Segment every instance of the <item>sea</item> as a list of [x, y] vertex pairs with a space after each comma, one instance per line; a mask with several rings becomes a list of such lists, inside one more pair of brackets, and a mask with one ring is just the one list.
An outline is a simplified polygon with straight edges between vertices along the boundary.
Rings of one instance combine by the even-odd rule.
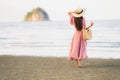
[[[69, 51], [72, 38], [75, 30], [74, 26], [70, 25], [69, 21], [50, 21], [32, 22], [26, 22], [23, 21], [19, 22], [0, 22], [0, 55], [4, 55], [21, 56], [34, 56], [53, 57], [66, 57], [69, 55]], [[92, 22], [94, 22], [94, 26], [91, 27], [92, 33], [93, 33], [93, 37], [92, 40], [87, 40], [87, 53], [89, 58], [100, 58], [111, 59], [109, 58], [115, 59], [120, 58], [120, 20], [96, 20]], [[89, 24], [89, 20], [88, 19], [87, 24]]]

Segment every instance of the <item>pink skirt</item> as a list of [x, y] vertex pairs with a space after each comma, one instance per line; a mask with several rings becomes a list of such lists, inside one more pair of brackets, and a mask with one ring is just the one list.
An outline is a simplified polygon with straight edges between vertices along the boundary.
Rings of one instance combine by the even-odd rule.
[[68, 61], [75, 59], [77, 59], [78, 60], [87, 58], [86, 45], [86, 41], [84, 40], [83, 39], [82, 31], [80, 31], [76, 30], [73, 36], [70, 48], [68, 59]]

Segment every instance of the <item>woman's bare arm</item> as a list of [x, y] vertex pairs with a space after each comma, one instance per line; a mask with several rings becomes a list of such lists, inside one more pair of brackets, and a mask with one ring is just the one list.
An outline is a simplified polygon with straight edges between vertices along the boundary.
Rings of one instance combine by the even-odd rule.
[[89, 26], [85, 28], [88, 29], [93, 26], [94, 23], [92, 21]]
[[69, 14], [67, 15], [73, 14], [71, 13], [75, 13], [75, 11], [71, 11], [67, 13]]

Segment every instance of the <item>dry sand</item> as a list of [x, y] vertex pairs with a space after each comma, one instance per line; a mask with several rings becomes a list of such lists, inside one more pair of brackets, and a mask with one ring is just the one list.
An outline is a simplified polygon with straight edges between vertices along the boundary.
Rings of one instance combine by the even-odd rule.
[[87, 59], [82, 62], [83, 67], [81, 68], [77, 68], [74, 66], [75, 62], [75, 61], [68, 62], [66, 57], [42, 57], [24, 56], [0, 56], [0, 80], [120, 80], [120, 59]]

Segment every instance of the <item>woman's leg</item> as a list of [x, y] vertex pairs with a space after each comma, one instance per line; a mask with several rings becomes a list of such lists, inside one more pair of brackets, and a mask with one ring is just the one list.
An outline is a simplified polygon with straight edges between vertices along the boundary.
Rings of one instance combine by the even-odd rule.
[[81, 59], [76, 59], [76, 65], [77, 67], [81, 67]]

